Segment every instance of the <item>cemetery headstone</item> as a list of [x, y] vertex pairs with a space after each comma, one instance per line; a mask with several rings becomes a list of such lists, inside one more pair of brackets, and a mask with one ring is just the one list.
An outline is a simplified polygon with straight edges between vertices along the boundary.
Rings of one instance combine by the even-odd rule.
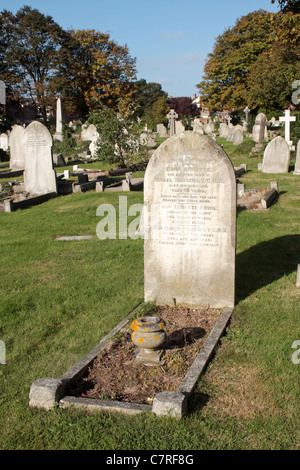
[[241, 145], [239, 144], [243, 143], [244, 138], [243, 137], [243, 132], [239, 128], [235, 130], [233, 136], [233, 144], [236, 145]]
[[299, 139], [297, 146], [296, 160], [293, 174], [296, 175], [300, 175], [300, 141]]
[[265, 129], [267, 124], [267, 120], [265, 114], [261, 113], [259, 114], [258, 114], [255, 120], [255, 124], [252, 131], [253, 137], [253, 141], [257, 143], [257, 144], [261, 144], [264, 142], [265, 134]]
[[179, 134], [185, 131], [185, 128], [181, 121], [175, 121], [175, 126], [176, 134]]
[[158, 124], [157, 127], [157, 132], [160, 138], [161, 137], [167, 137], [168, 135], [168, 133], [166, 127], [165, 128], [164, 124]]
[[244, 110], [246, 123], [248, 123], [248, 115], [249, 117], [250, 110], [247, 105]]
[[284, 138], [279, 136], [270, 141], [265, 150], [262, 165], [262, 173], [288, 173], [289, 169], [290, 157], [290, 150], [288, 145]]
[[23, 126], [15, 124], [12, 128], [11, 132], [9, 136], [10, 158], [10, 169], [24, 169], [24, 160], [22, 140], [24, 132]]
[[227, 137], [229, 133], [229, 129], [226, 123], [221, 123], [219, 127], [219, 137], [226, 138], [227, 138]]
[[8, 135], [6, 133], [2, 133], [0, 136], [0, 148], [5, 151], [7, 151], [9, 148], [9, 142]]
[[57, 192], [56, 172], [53, 168], [52, 149], [52, 137], [49, 131], [41, 122], [34, 121], [28, 125], [23, 134], [24, 164], [25, 169], [24, 174], [24, 179], [25, 191], [31, 194], [40, 195], [55, 192]]
[[178, 119], [178, 114], [174, 111], [176, 110], [171, 109], [167, 116], [169, 122], [170, 132], [170, 137], [171, 137], [176, 134], [176, 124], [175, 124], [177, 117]]
[[175, 136], [165, 141], [153, 154], [146, 169], [144, 184], [144, 209], [143, 214], [144, 254], [145, 300], [160, 304], [189, 306], [197, 308], [204, 307], [217, 308], [227, 306], [234, 307], [235, 275], [236, 216], [236, 181], [234, 169], [228, 156], [218, 144], [209, 137], [192, 131], [186, 131], [179, 136]]
[[62, 112], [62, 106], [61, 99], [60, 96], [57, 100], [56, 107], [56, 132], [54, 135], [54, 139], [59, 141], [63, 141], [62, 123], [63, 119]]

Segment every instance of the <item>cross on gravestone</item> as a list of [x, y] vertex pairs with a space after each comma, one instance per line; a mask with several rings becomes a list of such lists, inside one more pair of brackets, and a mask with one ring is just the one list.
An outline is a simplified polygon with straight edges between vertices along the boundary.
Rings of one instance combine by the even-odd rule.
[[250, 111], [250, 110], [247, 105], [244, 110], [244, 111], [246, 118], [246, 122], [248, 122], [248, 115]]
[[290, 141], [290, 122], [296, 121], [296, 117], [294, 116], [290, 116], [290, 110], [288, 109], [286, 110], [285, 111], [285, 115], [284, 117], [280, 117], [279, 120], [280, 122], [284, 122], [285, 124], [285, 139], [291, 149], [292, 145], [292, 141]]
[[176, 134], [176, 126], [175, 122], [178, 117], [178, 114], [174, 111], [176, 110], [171, 109], [167, 116], [168, 120], [169, 120], [170, 130], [170, 137], [171, 137]]

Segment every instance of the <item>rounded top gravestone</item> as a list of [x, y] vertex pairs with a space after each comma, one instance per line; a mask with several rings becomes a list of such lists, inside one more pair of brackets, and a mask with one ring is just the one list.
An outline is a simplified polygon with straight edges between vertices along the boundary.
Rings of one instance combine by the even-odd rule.
[[290, 151], [289, 146], [283, 137], [279, 136], [271, 141], [267, 146], [265, 150], [262, 165], [262, 173], [289, 173], [290, 155]]
[[236, 214], [236, 181], [234, 169], [229, 158], [222, 148], [210, 137], [190, 131], [186, 131], [167, 140], [154, 152], [147, 166], [144, 183], [144, 242], [145, 300], [160, 304], [188, 306], [196, 308], [205, 307], [218, 308], [234, 306], [235, 278]]
[[55, 192], [57, 192], [56, 174], [53, 168], [52, 149], [53, 138], [45, 125], [38, 121], [34, 121], [25, 128], [22, 140], [24, 155], [24, 164], [25, 168], [24, 175], [24, 183], [26, 191], [33, 195], [40, 195]]

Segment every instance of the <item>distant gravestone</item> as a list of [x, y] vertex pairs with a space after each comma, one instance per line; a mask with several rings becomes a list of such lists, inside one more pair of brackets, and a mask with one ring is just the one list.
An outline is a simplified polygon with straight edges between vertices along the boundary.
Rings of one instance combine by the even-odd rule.
[[176, 134], [176, 124], [175, 124], [177, 117], [178, 119], [178, 114], [174, 111], [176, 110], [171, 109], [167, 116], [169, 123], [170, 133], [170, 137]]
[[158, 124], [157, 127], [157, 132], [160, 138], [161, 137], [167, 137], [168, 135], [168, 133], [166, 127], [165, 128], [164, 124]]
[[93, 124], [91, 124], [87, 127], [83, 127], [81, 134], [81, 139], [85, 141], [93, 141], [98, 139], [99, 137], [99, 133], [98, 133], [95, 125]]
[[8, 135], [6, 133], [2, 133], [0, 136], [0, 148], [5, 151], [7, 151], [9, 148], [9, 142]]
[[202, 123], [199, 118], [195, 118], [192, 125], [194, 133], [195, 132], [197, 132], [201, 134], [204, 134], [204, 127]]
[[181, 121], [175, 121], [175, 126], [176, 134], [179, 134], [185, 131], [185, 128]]
[[233, 136], [233, 145], [241, 145], [239, 144], [243, 143], [244, 138], [243, 136], [243, 132], [239, 128], [235, 130]]
[[289, 169], [290, 157], [290, 151], [289, 146], [285, 140], [280, 135], [269, 142], [265, 150], [262, 165], [262, 173], [288, 173]]
[[56, 132], [54, 135], [54, 139], [59, 141], [63, 141], [63, 123], [62, 106], [61, 99], [60, 96], [57, 100], [56, 107]]
[[221, 123], [219, 127], [219, 137], [226, 138], [227, 138], [227, 137], [229, 133], [229, 129], [226, 123]]
[[47, 128], [41, 123], [37, 121], [33, 121], [26, 128], [23, 135], [24, 161], [25, 170], [24, 173], [24, 179], [25, 191], [35, 195], [40, 195], [55, 192], [57, 192], [56, 173], [53, 168], [52, 149], [53, 140], [51, 135]]
[[236, 181], [234, 169], [228, 156], [218, 144], [209, 137], [192, 131], [187, 131], [165, 141], [153, 154], [147, 166], [144, 183], [144, 209], [143, 214], [144, 254], [145, 300], [159, 304], [190, 306], [195, 308], [206, 307], [217, 308], [227, 306], [234, 307], [235, 275], [236, 212]]
[[258, 114], [255, 120], [255, 124], [253, 127], [252, 131], [253, 137], [253, 141], [261, 145], [264, 141], [265, 135], [265, 129], [267, 125], [267, 120], [265, 114], [261, 113], [259, 114]]
[[22, 140], [24, 132], [23, 126], [15, 124], [12, 128], [11, 132], [9, 136], [10, 158], [10, 169], [24, 169], [24, 158]]
[[296, 160], [293, 174], [296, 175], [300, 175], [300, 141], [299, 139], [297, 146]]

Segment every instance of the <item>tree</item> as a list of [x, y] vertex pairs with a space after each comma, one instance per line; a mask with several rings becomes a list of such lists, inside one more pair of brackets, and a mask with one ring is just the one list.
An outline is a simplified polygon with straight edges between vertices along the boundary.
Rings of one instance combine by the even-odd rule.
[[121, 98], [128, 106], [134, 91], [133, 81], [136, 72], [135, 65], [136, 59], [130, 57], [127, 45], [121, 46], [112, 40], [109, 35], [93, 30], [70, 31], [70, 40], [66, 49], [62, 51], [63, 59], [59, 68], [59, 72], [52, 83], [53, 88], [60, 92], [65, 102], [85, 115], [103, 104], [118, 110], [118, 102]]
[[123, 167], [125, 166], [127, 158], [129, 158], [139, 150], [138, 135], [138, 131], [135, 120], [133, 118], [134, 110], [128, 111], [128, 108], [121, 105], [120, 104], [118, 113], [111, 108], [104, 105], [102, 107], [90, 115], [88, 121], [95, 125], [100, 136], [100, 138], [97, 143], [98, 145], [98, 149], [97, 153], [101, 160], [111, 163], [118, 163]]
[[5, 52], [2, 51], [2, 70], [1, 77], [10, 87], [15, 98], [21, 98], [32, 100], [41, 114], [44, 120], [47, 121], [47, 117], [46, 108], [49, 101], [49, 84], [56, 72], [58, 67], [60, 56], [59, 52], [67, 37], [63, 29], [49, 16], [45, 16], [37, 10], [25, 5], [15, 15], [5, 10], [1, 14], [1, 38], [4, 38], [5, 46]]
[[203, 82], [197, 85], [206, 104], [211, 108], [232, 108], [246, 106], [248, 99], [248, 90], [249, 84], [248, 77], [251, 69], [261, 55], [263, 53], [269, 50], [274, 41], [276, 32], [273, 21], [273, 14], [261, 10], [250, 13], [238, 19], [234, 27], [228, 29], [221, 35], [216, 40], [213, 52], [208, 55], [208, 59], [205, 65]]
[[[287, 12], [290, 11], [296, 13], [300, 13], [300, 9], [299, 0], [277, 0], [277, 2], [283, 12]], [[276, 0], [271, 0], [271, 3], [274, 4]]]
[[199, 114], [199, 109], [196, 105], [192, 103], [192, 99], [189, 97], [171, 97], [168, 101], [170, 108], [175, 110], [175, 111], [178, 115], [180, 119], [184, 116], [198, 116]]
[[169, 110], [169, 107], [167, 103], [168, 95], [167, 93], [163, 91], [161, 85], [158, 83], [153, 82], [147, 83], [146, 79], [141, 79], [135, 82], [136, 91], [134, 97], [134, 101], [136, 105], [137, 112], [137, 116], [141, 119], [143, 123], [153, 128], [158, 124], [162, 122], [166, 121], [166, 116]]

